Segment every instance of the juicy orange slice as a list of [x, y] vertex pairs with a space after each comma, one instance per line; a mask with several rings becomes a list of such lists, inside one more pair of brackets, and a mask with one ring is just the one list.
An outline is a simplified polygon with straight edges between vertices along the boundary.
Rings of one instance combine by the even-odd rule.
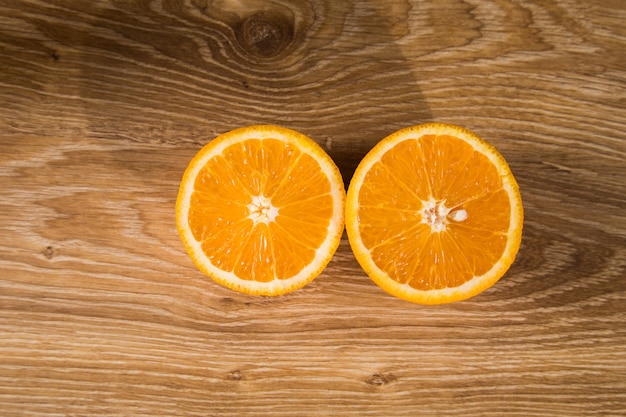
[[467, 299], [492, 286], [509, 268], [516, 256], [521, 242], [523, 211], [518, 185], [506, 161], [495, 148], [467, 130], [456, 126], [431, 123], [400, 130], [383, 139], [366, 155], [357, 168], [350, 184], [347, 195], [346, 228], [352, 249], [359, 263], [376, 284], [389, 293], [404, 300], [424, 304], [439, 304]]
[[221, 135], [202, 148], [189, 164], [182, 179], [176, 205], [177, 228], [188, 253], [198, 268], [217, 282], [236, 291], [259, 295], [275, 295], [284, 294], [302, 287], [319, 275], [331, 259], [338, 246], [344, 226], [345, 191], [340, 172], [329, 156], [311, 139], [295, 131], [277, 126], [261, 125], [237, 129]]

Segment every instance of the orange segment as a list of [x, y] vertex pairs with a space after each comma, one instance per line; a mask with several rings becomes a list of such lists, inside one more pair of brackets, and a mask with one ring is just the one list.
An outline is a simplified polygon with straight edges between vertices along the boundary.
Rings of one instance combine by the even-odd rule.
[[346, 223], [349, 240], [356, 258], [367, 273], [380, 287], [395, 296], [415, 303], [434, 304], [457, 301], [471, 297], [492, 286], [508, 269], [514, 260], [521, 241], [523, 210], [518, 186], [505, 160], [493, 147], [465, 129], [455, 126], [432, 123], [403, 129], [385, 138], [368, 153], [358, 166], [348, 188]]
[[302, 287], [319, 275], [336, 250], [343, 230], [345, 192], [339, 171], [328, 155], [311, 139], [295, 131], [276, 126], [252, 126], [232, 131], [218, 137], [205, 146], [191, 161], [182, 179], [176, 206], [177, 228], [188, 253], [198, 268], [219, 283], [232, 289], [250, 294], [269, 295], [283, 294]]

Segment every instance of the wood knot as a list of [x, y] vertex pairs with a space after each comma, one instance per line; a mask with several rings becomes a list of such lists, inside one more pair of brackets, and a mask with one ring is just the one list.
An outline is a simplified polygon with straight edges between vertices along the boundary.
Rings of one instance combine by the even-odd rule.
[[278, 12], [273, 13], [262, 11], [251, 15], [242, 20], [240, 24], [236, 29], [236, 37], [241, 47], [248, 53], [254, 56], [262, 58], [270, 58], [276, 56], [286, 49], [294, 38], [294, 25], [293, 18]]
[[55, 255], [55, 251], [53, 247], [51, 246], [47, 246], [42, 252], [45, 258], [50, 259], [52, 259]]
[[381, 386], [389, 383], [391, 382], [396, 378], [391, 374], [386, 374], [376, 373], [366, 380], [366, 384], [377, 386]]
[[227, 380], [238, 381], [242, 380], [243, 376], [241, 371], [239, 370], [235, 370], [227, 374]]

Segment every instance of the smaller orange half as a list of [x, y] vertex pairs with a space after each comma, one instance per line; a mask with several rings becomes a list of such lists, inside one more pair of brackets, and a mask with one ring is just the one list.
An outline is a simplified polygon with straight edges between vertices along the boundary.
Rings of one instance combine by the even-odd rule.
[[492, 286], [511, 266], [520, 247], [523, 221], [523, 207], [518, 185], [506, 161], [495, 148], [471, 132], [461, 127], [437, 123], [430, 123], [400, 130], [383, 139], [364, 158], [356, 169], [347, 192], [346, 225], [349, 241], [356, 258], [367, 274], [383, 289], [396, 297], [420, 304], [439, 304], [467, 299]]
[[344, 226], [345, 190], [339, 170], [322, 148], [309, 138], [298, 132], [282, 127], [270, 125], [255, 125], [234, 130], [217, 137], [199, 151], [189, 164], [182, 178], [176, 204], [176, 216], [177, 228], [187, 252], [197, 267], [217, 282], [236, 291], [258, 295], [280, 295], [301, 288], [321, 273], [337, 249]]

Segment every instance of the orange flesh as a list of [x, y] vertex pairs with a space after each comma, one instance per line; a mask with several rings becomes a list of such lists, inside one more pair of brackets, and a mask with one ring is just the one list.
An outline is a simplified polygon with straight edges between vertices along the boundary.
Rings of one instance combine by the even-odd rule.
[[[295, 275], [313, 260], [316, 248], [320, 247], [326, 236], [333, 213], [333, 202], [330, 183], [315, 160], [295, 147], [275, 139], [247, 140], [228, 146], [221, 154], [210, 159], [199, 173], [195, 182], [189, 211], [188, 224], [196, 240], [202, 243], [202, 249], [213, 265], [225, 271], [232, 272], [241, 279], [268, 282], [276, 278], [286, 279]], [[271, 204], [272, 208], [251, 209], [253, 202], [260, 196]], [[258, 222], [250, 218], [251, 212], [270, 213], [269, 218]], [[247, 169], [237, 169], [244, 164]], [[274, 217], [271, 210], [277, 210]]]
[[[358, 217], [360, 235], [375, 264], [397, 282], [407, 283], [415, 289], [428, 290], [459, 286], [465, 282], [490, 270], [504, 253], [511, 214], [509, 196], [504, 189], [497, 169], [486, 157], [463, 140], [450, 136], [424, 135], [419, 140], [405, 140], [388, 151], [373, 165], [364, 178], [360, 191]], [[445, 216], [436, 209], [442, 205], [451, 210]], [[444, 225], [439, 229], [432, 227], [430, 220]], [[427, 204], [435, 205], [434, 209], [428, 210]], [[455, 219], [454, 212], [463, 213]]]

